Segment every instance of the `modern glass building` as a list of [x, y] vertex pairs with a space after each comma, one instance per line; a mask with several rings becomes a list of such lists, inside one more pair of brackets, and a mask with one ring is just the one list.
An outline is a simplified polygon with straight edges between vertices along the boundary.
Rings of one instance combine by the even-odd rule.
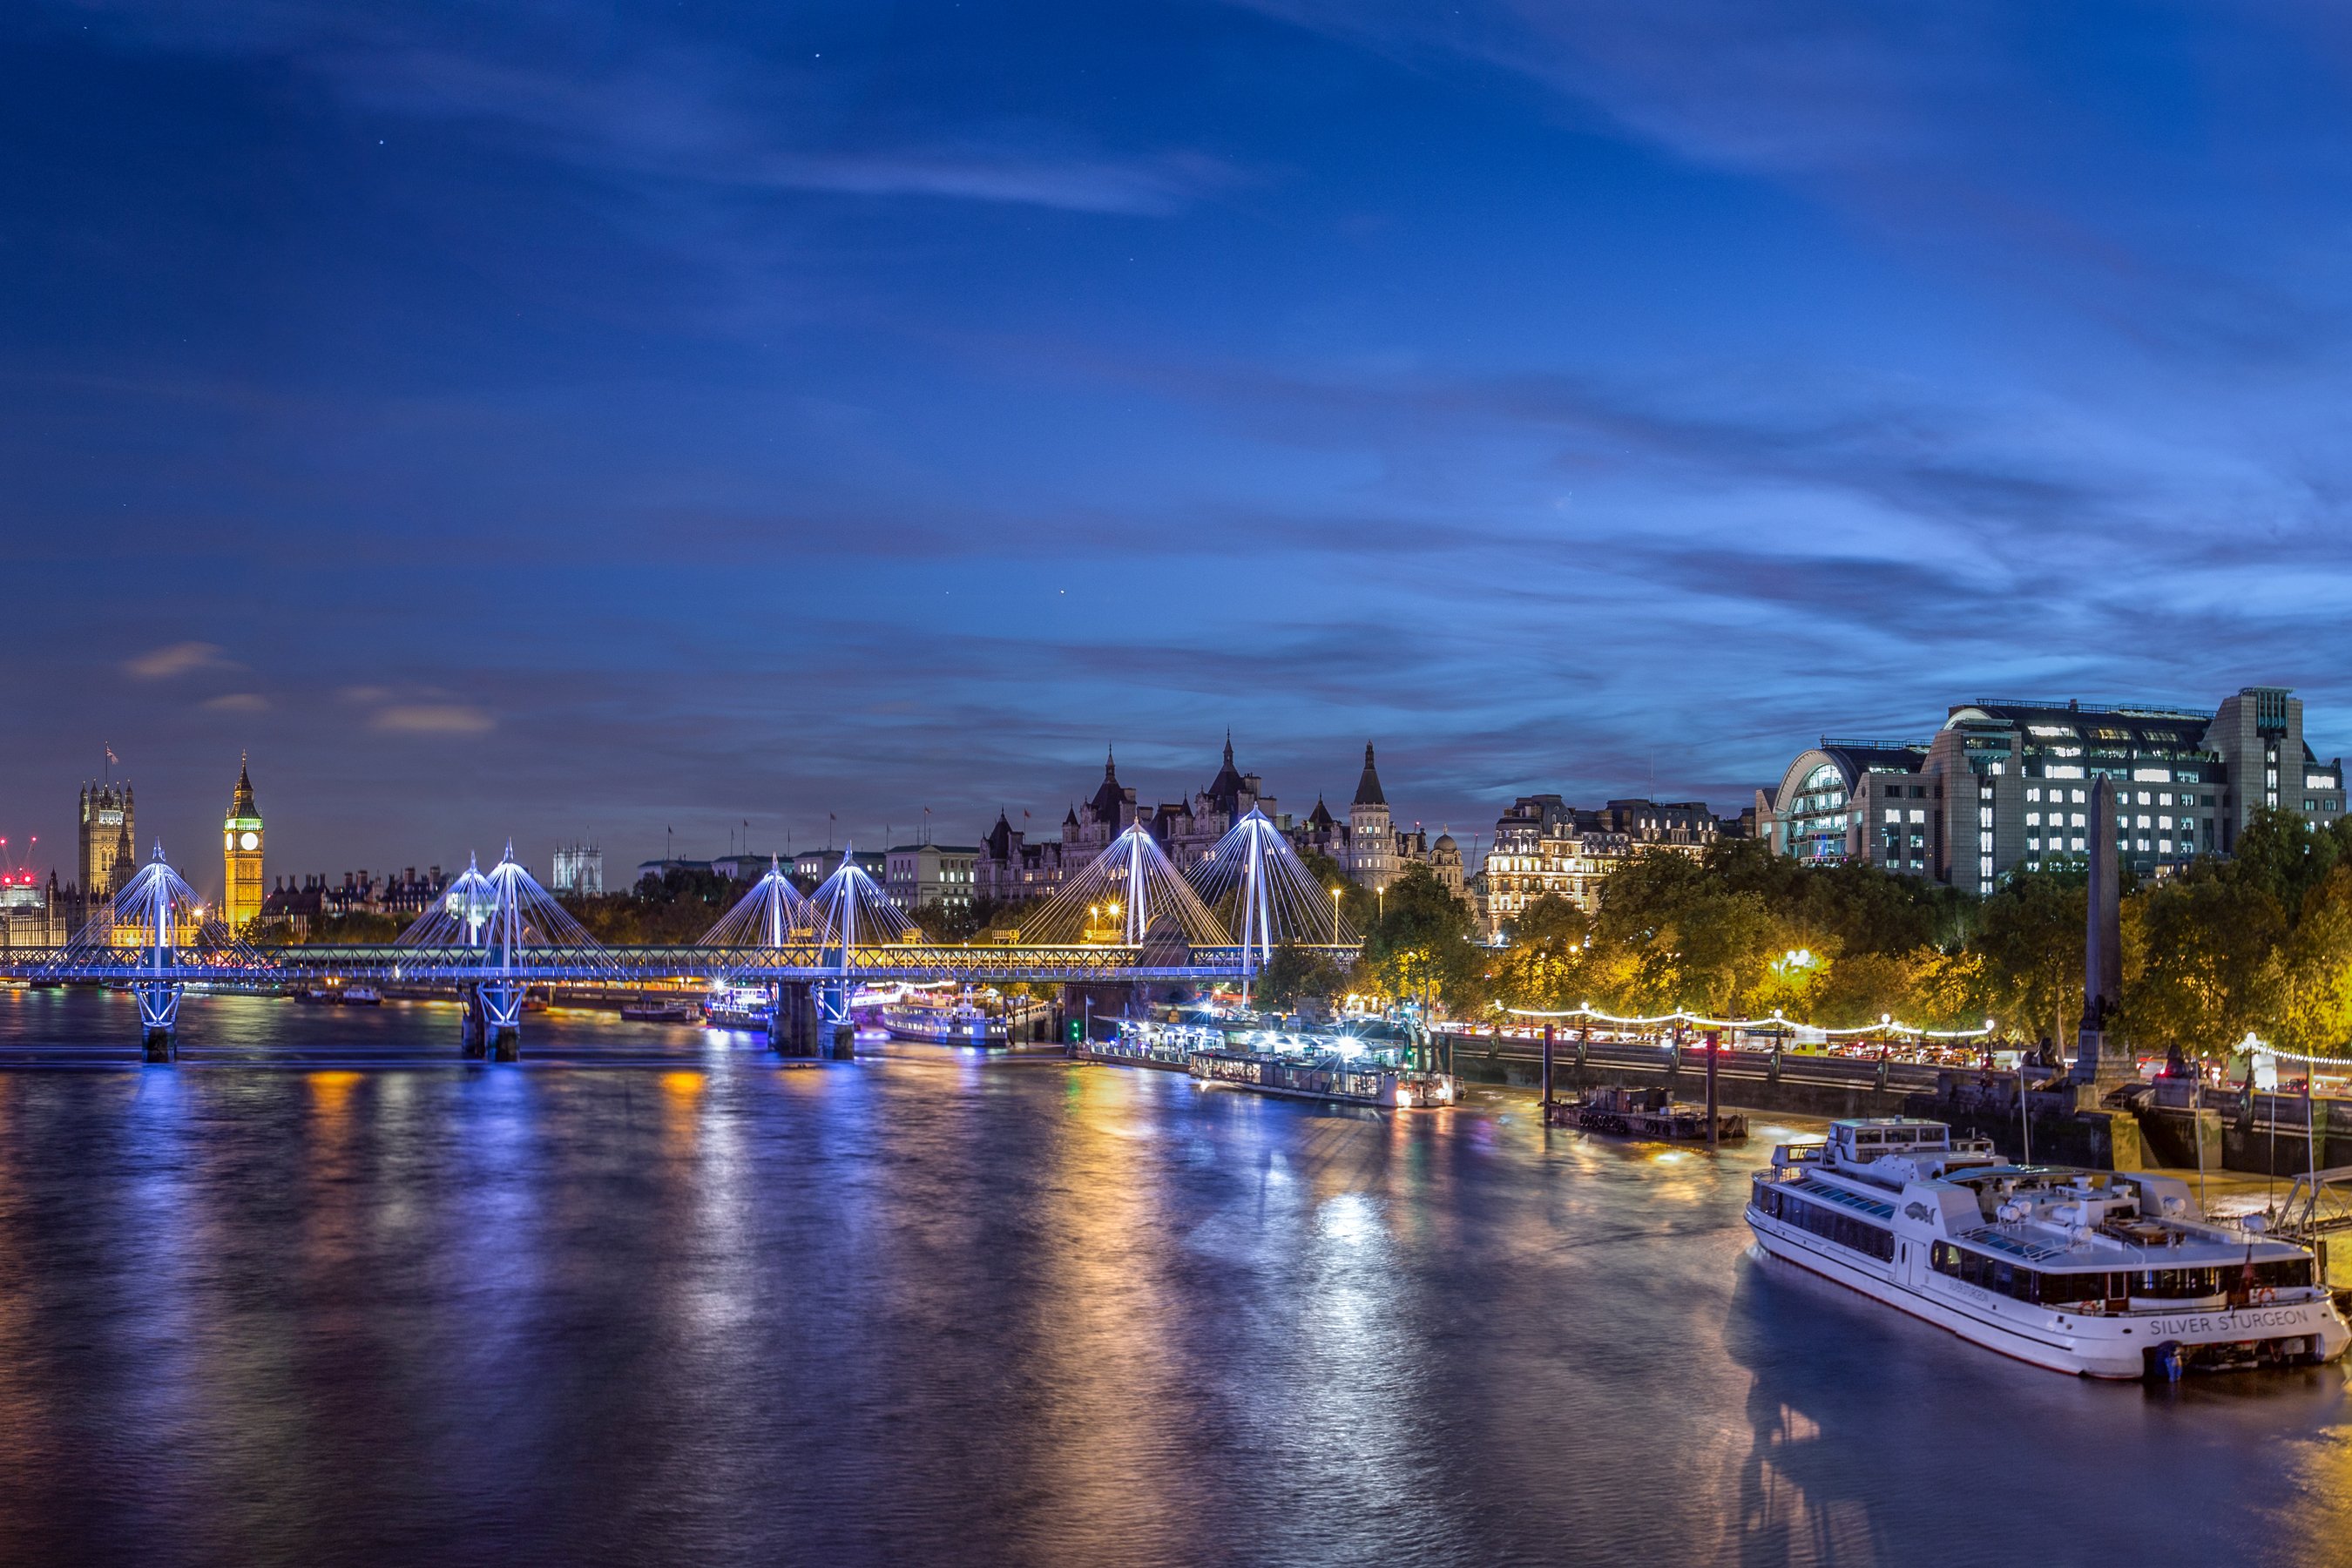
[[2232, 853], [2239, 832], [2262, 808], [2284, 809], [2326, 824], [2344, 814], [2342, 762], [2319, 762], [2304, 740], [2303, 704], [2284, 688], [2246, 688], [2210, 710], [2159, 705], [1991, 699], [1953, 707], [1937, 734], [1916, 742], [1825, 738], [1791, 762], [1776, 791], [1758, 793], [1759, 828], [1775, 849], [1812, 862], [1859, 860], [1984, 893], [2012, 868], [2066, 865], [2088, 855], [2089, 788], [2101, 776], [2115, 780], [2119, 810], [2118, 846], [2126, 861], [2142, 875], [2161, 875], [2202, 855]]

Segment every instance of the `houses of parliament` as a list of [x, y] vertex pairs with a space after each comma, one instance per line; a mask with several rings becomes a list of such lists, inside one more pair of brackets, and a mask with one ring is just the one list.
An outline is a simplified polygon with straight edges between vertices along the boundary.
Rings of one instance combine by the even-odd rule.
[[[134, 791], [130, 780], [87, 781], [80, 788], [78, 813], [78, 848], [75, 882], [58, 891], [55, 900], [77, 931], [125, 888], [143, 863], [138, 848]], [[234, 931], [260, 915], [264, 896], [263, 864], [265, 826], [257, 805], [246, 759], [242, 759], [223, 827], [224, 891], [215, 913]]]

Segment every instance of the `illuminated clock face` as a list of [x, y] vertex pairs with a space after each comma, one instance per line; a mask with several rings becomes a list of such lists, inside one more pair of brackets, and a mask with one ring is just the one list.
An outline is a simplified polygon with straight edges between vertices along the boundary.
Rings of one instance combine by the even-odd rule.
[[257, 847], [259, 840], [257, 833], [248, 830], [241, 834], [238, 841], [241, 848], [250, 851]]

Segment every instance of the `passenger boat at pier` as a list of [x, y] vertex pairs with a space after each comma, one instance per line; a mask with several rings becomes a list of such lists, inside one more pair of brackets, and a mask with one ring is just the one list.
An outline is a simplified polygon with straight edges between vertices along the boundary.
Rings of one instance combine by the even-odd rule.
[[382, 992], [373, 986], [362, 984], [355, 984], [341, 987], [340, 1000], [342, 1005], [381, 1005], [383, 1000]]
[[884, 1004], [879, 1011], [879, 1023], [893, 1037], [930, 1043], [974, 1047], [1003, 1046], [1008, 1042], [1004, 1019], [992, 1016], [984, 1009], [961, 997], [943, 1002], [911, 997]]
[[694, 1009], [685, 1000], [656, 997], [649, 997], [623, 1003], [618, 1012], [624, 1021], [659, 1023], [691, 1023], [696, 1016]]
[[1204, 1085], [1225, 1085], [1273, 1095], [1396, 1109], [1443, 1107], [1455, 1102], [1460, 1091], [1453, 1075], [1403, 1066], [1380, 1058], [1308, 1045], [1302, 1049], [1197, 1048], [1188, 1053], [1186, 1066], [1189, 1076]]
[[1909, 1118], [1836, 1121], [1824, 1143], [1783, 1145], [1753, 1178], [1746, 1217], [1762, 1249], [2005, 1354], [2054, 1370], [2109, 1379], [2336, 1361], [2352, 1340], [2305, 1248], [2263, 1235], [2258, 1218], [2241, 1227], [2207, 1221], [2181, 1179], [2148, 1173], [2007, 1164], [1981, 1141], [1954, 1142], [1945, 1123]]
[[1459, 1092], [1451, 1075], [1369, 1062], [1356, 1063], [1335, 1058], [1289, 1058], [1269, 1053], [1221, 1050], [1192, 1052], [1186, 1067], [1192, 1078], [1206, 1085], [1228, 1085], [1272, 1095], [1395, 1109], [1444, 1106], [1453, 1103]]
[[[1706, 1107], [1672, 1100], [1666, 1090], [1603, 1088], [1589, 1091], [1576, 1101], [1553, 1101], [1544, 1109], [1549, 1124], [1654, 1141], [1707, 1142], [1709, 1134]], [[1717, 1110], [1715, 1119], [1715, 1139], [1717, 1142], [1745, 1142], [1747, 1130], [1744, 1113]]]

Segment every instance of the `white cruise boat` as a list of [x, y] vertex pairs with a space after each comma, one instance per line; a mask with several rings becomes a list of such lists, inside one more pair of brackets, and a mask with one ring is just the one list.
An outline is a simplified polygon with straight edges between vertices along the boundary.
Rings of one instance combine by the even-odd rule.
[[2058, 1371], [2099, 1377], [2178, 1376], [2181, 1372], [2335, 1361], [2352, 1339], [2305, 1248], [2249, 1230], [2206, 1222], [2184, 1181], [2155, 1174], [2007, 1164], [1980, 1142], [1955, 1145], [1945, 1124], [1908, 1118], [1836, 1121], [1823, 1144], [1783, 1145], [1753, 1178], [1746, 1218], [1763, 1249], [2000, 1352]]

